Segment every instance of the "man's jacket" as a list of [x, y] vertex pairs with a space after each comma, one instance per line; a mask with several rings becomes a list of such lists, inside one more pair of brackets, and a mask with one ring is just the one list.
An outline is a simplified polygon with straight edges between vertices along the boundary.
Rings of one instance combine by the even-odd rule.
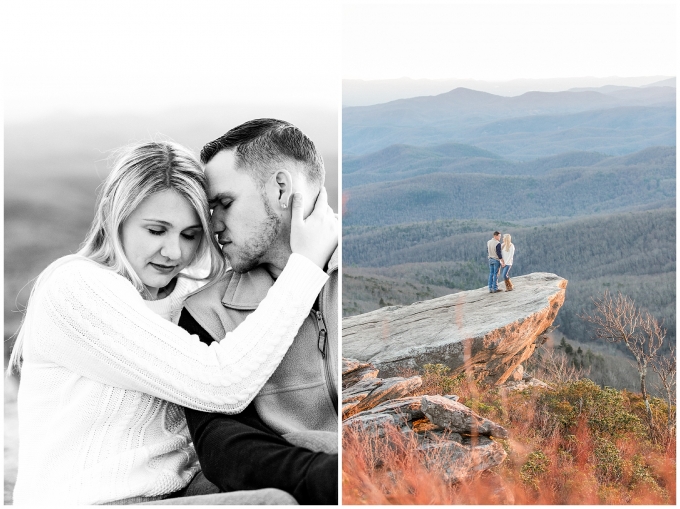
[[[293, 343], [280, 364], [253, 402], [258, 415], [269, 427], [281, 435], [309, 430], [338, 432], [338, 393], [337, 389], [338, 341], [338, 254], [336, 249], [328, 264], [329, 279], [319, 295], [318, 310], [313, 309], [303, 323]], [[235, 329], [258, 305], [275, 281], [264, 268], [256, 268], [242, 275], [230, 271], [219, 280], [208, 285], [186, 300], [185, 308], [205, 331], [216, 341], [220, 341], [228, 331]]]

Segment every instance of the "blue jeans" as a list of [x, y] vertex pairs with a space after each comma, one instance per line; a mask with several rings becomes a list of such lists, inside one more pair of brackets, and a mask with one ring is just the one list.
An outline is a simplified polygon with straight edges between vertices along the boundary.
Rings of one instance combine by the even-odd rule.
[[501, 273], [502, 279], [508, 279], [509, 277], [509, 273], [512, 266], [513, 265], [506, 265], [502, 268], [502, 272]]
[[489, 273], [488, 286], [489, 290], [493, 290], [495, 291], [498, 289], [497, 284], [497, 278], [498, 270], [500, 267], [500, 260], [491, 258], [488, 258], [490, 271]]

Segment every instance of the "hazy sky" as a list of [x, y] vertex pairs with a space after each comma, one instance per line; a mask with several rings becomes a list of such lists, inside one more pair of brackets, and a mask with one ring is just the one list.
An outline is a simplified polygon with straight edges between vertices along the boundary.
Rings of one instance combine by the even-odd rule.
[[341, 11], [339, 2], [320, 2], [217, 0], [139, 0], [129, 1], [17, 0], [3, 2], [4, 108], [6, 120], [29, 118], [60, 111], [93, 113], [108, 112], [141, 112], [194, 103], [285, 103], [336, 108], [340, 101], [340, 33]]
[[475, 79], [499, 81], [522, 78], [536, 78], [676, 75], [676, 36], [677, 16], [675, 2], [656, 4], [636, 4], [623, 1], [581, 4], [547, 1], [536, 3], [500, 2], [444, 2], [436, 3], [382, 2], [373, 0], [370, 5], [365, 2], [348, 2], [343, 5], [342, 77], [349, 79], [385, 79], [402, 77], [439, 79], [444, 78]]

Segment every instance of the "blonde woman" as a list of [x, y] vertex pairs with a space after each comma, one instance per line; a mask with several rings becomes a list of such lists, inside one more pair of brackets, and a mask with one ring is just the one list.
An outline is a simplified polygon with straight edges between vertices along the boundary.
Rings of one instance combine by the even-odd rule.
[[[171, 142], [150, 142], [123, 150], [102, 188], [93, 225], [79, 253], [56, 260], [37, 279], [7, 371], [22, 371], [18, 399], [19, 425], [19, 462], [14, 504], [67, 504], [138, 503], [186, 495], [186, 488], [200, 470], [181, 406], [209, 412], [238, 413], [248, 405], [281, 361], [328, 276], [322, 269], [337, 245], [337, 222], [323, 199], [303, 222], [300, 196], [294, 198], [290, 257], [284, 270], [258, 309], [224, 340], [208, 346], [176, 325], [186, 296], [206, 282], [195, 275], [202, 259], [207, 263], [203, 277], [216, 278], [224, 269], [224, 261], [209, 227], [210, 215], [205, 191], [207, 184], [200, 164], [189, 150]], [[200, 504], [243, 503], [234, 493], [200, 496]], [[279, 502], [295, 503], [291, 497], [280, 491]]]
[[502, 253], [502, 257], [505, 263], [502, 269], [501, 275], [504, 280], [506, 288], [506, 291], [513, 291], [513, 286], [509, 276], [513, 261], [515, 251], [515, 247], [511, 240], [511, 234], [505, 234], [503, 240], [501, 249]]

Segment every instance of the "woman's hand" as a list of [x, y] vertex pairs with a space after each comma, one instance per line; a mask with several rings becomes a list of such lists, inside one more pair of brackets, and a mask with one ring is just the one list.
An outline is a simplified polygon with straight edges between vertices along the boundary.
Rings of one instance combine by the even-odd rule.
[[306, 256], [323, 270], [338, 244], [338, 221], [332, 209], [328, 204], [326, 189], [322, 187], [312, 213], [304, 220], [303, 215], [304, 206], [302, 194], [298, 193], [293, 194], [292, 205], [291, 233], [290, 242], [292, 252]]

